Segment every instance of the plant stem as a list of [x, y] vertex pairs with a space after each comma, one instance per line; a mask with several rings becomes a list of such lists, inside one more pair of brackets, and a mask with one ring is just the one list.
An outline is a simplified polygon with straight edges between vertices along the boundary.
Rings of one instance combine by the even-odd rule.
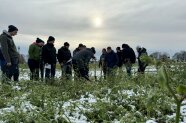
[[183, 100], [179, 100], [175, 93], [170, 86], [169, 83], [170, 78], [169, 78], [167, 73], [165, 69], [165, 75], [167, 79], [167, 80], [166, 84], [169, 91], [171, 93], [175, 100], [177, 105], [176, 112], [176, 123], [179, 123], [180, 113], [180, 109], [182, 101]]
[[176, 123], [179, 123], [180, 116], [180, 112], [181, 102], [183, 101], [178, 101], [177, 103], [176, 116]]

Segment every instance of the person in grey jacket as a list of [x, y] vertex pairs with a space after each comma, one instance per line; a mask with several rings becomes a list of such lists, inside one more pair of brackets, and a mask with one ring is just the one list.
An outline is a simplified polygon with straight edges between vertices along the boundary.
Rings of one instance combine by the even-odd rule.
[[72, 62], [75, 74], [75, 76], [85, 78], [87, 80], [89, 80], [88, 71], [89, 73], [89, 63], [91, 58], [95, 59], [95, 55], [94, 57], [95, 52], [96, 52], [94, 47], [90, 48], [83, 49], [76, 54], [72, 57]]
[[13, 76], [14, 81], [18, 81], [19, 75], [19, 65], [18, 67], [19, 61], [19, 54], [17, 50], [13, 40], [13, 36], [15, 36], [17, 34], [18, 30], [18, 28], [12, 25], [11, 24], [8, 28], [8, 33], [7, 31], [3, 31], [3, 32], [0, 36], [0, 40], [1, 50], [6, 63], [3, 67], [3, 71], [5, 72], [6, 79], [7, 77], [10, 81]]

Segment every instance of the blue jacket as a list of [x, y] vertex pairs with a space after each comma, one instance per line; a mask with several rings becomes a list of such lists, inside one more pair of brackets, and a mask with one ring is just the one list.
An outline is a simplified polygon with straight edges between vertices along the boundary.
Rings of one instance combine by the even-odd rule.
[[117, 54], [113, 51], [111, 51], [111, 52], [106, 54], [105, 59], [106, 66], [109, 68], [113, 68], [113, 67], [117, 66], [117, 65], [119, 61]]

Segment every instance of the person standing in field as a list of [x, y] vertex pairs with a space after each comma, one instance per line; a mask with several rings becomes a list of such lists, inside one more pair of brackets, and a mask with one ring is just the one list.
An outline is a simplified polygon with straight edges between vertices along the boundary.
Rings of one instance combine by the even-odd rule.
[[50, 82], [47, 80], [54, 79], [55, 75], [56, 64], [57, 58], [56, 51], [56, 47], [55, 49], [54, 44], [55, 38], [53, 36], [49, 36], [48, 41], [47, 39], [47, 44], [45, 44], [42, 48], [42, 58], [44, 62], [45, 68], [45, 74], [46, 82]]
[[102, 71], [103, 73], [104, 79], [106, 79], [106, 73], [107, 69], [105, 61], [105, 59], [107, 52], [105, 48], [103, 48], [102, 51], [102, 55], [100, 57], [99, 64], [99, 68], [101, 68], [101, 77], [102, 75]]
[[43, 41], [41, 46], [39, 47], [41, 47], [40, 56], [39, 66], [40, 72], [41, 81], [43, 81], [44, 75], [44, 62], [42, 56], [42, 48], [45, 44], [45, 42]]
[[143, 74], [145, 72], [145, 68], [146, 68], [148, 64], [142, 61], [141, 58], [145, 56], [148, 56], [146, 49], [147, 48], [137, 46], [136, 48], [138, 55], [137, 60], [138, 58], [138, 72]]
[[70, 79], [72, 75], [72, 69], [71, 56], [72, 58], [71, 53], [69, 49], [70, 44], [67, 42], [66, 43], [65, 41], [64, 46], [61, 47], [58, 51], [57, 57], [60, 65], [61, 65], [62, 74], [62, 78], [69, 80], [70, 80]]
[[107, 72], [107, 78], [112, 79], [110, 80], [115, 80], [112, 78], [114, 78], [116, 74], [115, 75], [116, 71], [114, 70], [116, 70], [119, 60], [117, 54], [113, 51], [111, 47], [107, 47], [107, 53], [105, 57], [105, 61], [107, 70], [106, 74]]
[[88, 73], [89, 71], [89, 63], [91, 58], [95, 59], [95, 56], [94, 55], [96, 52], [94, 47], [90, 48], [87, 48], [83, 49], [76, 54], [72, 57], [72, 62], [75, 74], [75, 77], [82, 78], [86, 79], [86, 80], [90, 81]]
[[118, 62], [117, 66], [120, 68], [121, 68], [123, 63], [122, 62], [122, 52], [120, 48], [121, 47], [117, 47], [116, 49], [116, 53], [118, 57]]
[[36, 41], [29, 46], [28, 55], [29, 53], [28, 65], [31, 73], [30, 74], [30, 80], [39, 80], [39, 69], [40, 61], [41, 47], [42, 47], [44, 43], [43, 43], [44, 41], [39, 38], [37, 38]]
[[8, 27], [8, 31], [4, 30], [2, 34], [0, 36], [0, 40], [1, 50], [6, 63], [4, 64], [3, 64], [2, 68], [4, 72], [6, 77], [4, 78], [10, 80], [11, 80], [13, 76], [13, 80], [16, 81], [18, 81], [19, 75], [19, 54], [16, 47], [14, 42], [13, 40], [13, 36], [17, 35], [18, 29], [18, 28], [12, 25], [11, 25], [9, 26]]
[[126, 68], [127, 74], [130, 76], [131, 75], [132, 65], [133, 64], [135, 63], [136, 59], [135, 53], [133, 49], [127, 44], [122, 44], [122, 48], [123, 48], [122, 52], [122, 56], [123, 62]]

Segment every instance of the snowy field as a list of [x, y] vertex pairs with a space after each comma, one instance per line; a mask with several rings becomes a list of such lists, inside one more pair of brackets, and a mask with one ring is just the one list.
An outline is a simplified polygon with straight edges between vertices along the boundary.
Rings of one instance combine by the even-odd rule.
[[[108, 88], [103, 88], [100, 92], [104, 91], [104, 97], [99, 97], [99, 98], [90, 92], [87, 92], [82, 95], [78, 96], [81, 98], [77, 99], [69, 99], [65, 101], [60, 101], [50, 100], [50, 104], [47, 100], [44, 100], [43, 107], [49, 107], [55, 111], [53, 111], [54, 117], [50, 121], [46, 119], [45, 123], [46, 122], [48, 122], [57, 121], [60, 117], [64, 118], [67, 122], [76, 123], [87, 123], [91, 122], [85, 115], [86, 112], [91, 112], [95, 110], [95, 106], [96, 104], [101, 102], [106, 104], [110, 102], [113, 106], [114, 105], [111, 99], [110, 95], [112, 95], [113, 91], [112, 89]], [[41, 113], [43, 109], [40, 107], [33, 104], [29, 99], [32, 94], [32, 91], [28, 90], [23, 93], [22, 92], [25, 88], [25, 87], [21, 85], [22, 81], [28, 81], [29, 79], [29, 70], [27, 69], [22, 69], [21, 72], [20, 78], [19, 78], [21, 82], [20, 83], [12, 84], [10, 90], [16, 93], [18, 93], [18, 96], [14, 96], [11, 100], [7, 100], [7, 103], [5, 107], [1, 108], [0, 107], [0, 123], [5, 123], [7, 122], [6, 117], [13, 117], [12, 114], [21, 113], [19, 112], [23, 113], [24, 118], [25, 117], [34, 117], [38, 114], [42, 114]], [[119, 90], [117, 91], [118, 97], [116, 98], [121, 98], [118, 96], [125, 95], [127, 99], [129, 99], [135, 97], [140, 96], [138, 93], [134, 92], [133, 88], [128, 90]], [[121, 101], [120, 99], [120, 103], [125, 103], [130, 105], [127, 105], [131, 108], [131, 112], [134, 112], [142, 117], [143, 117], [141, 113], [137, 111], [135, 105], [129, 104], [131, 103], [123, 97]], [[186, 123], [186, 100], [182, 103], [184, 104], [181, 108], [182, 122], [180, 123]], [[123, 117], [122, 119], [118, 119], [116, 118], [112, 120], [112, 123], [127, 123], [124, 118], [130, 118], [130, 112], [127, 112]], [[151, 118], [144, 121], [147, 123], [157, 123], [155, 118]], [[156, 69], [153, 67], [151, 67], [146, 70], [150, 72], [156, 73]], [[56, 73], [56, 78], [60, 78], [61, 74], [61, 70], [57, 70]], [[96, 72], [96, 76], [101, 76], [101, 71], [97, 70]], [[166, 116], [170, 118], [175, 117], [175, 113]], [[95, 72], [94, 71], [90, 71], [90, 76], [94, 76]], [[133, 71], [133, 72], [137, 71], [136, 67]], [[175, 107], [175, 104], [172, 104], [172, 107]], [[161, 115], [161, 112], [158, 113]], [[131, 118], [131, 123], [132, 123], [132, 119]]]

